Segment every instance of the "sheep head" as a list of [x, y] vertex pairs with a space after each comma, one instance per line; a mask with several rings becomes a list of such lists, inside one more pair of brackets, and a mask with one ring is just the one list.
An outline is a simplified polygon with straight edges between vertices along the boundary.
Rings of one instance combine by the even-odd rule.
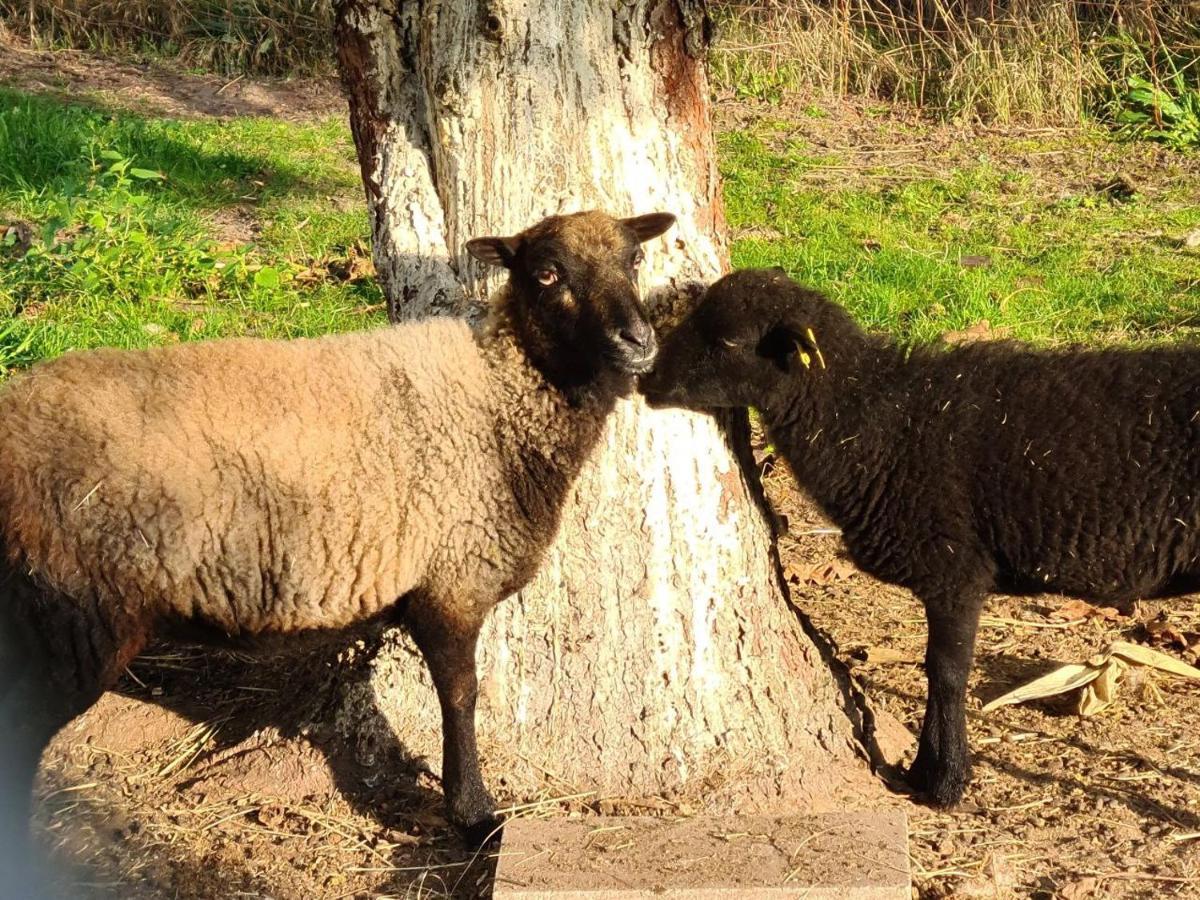
[[641, 378], [639, 388], [653, 406], [679, 406], [695, 409], [707, 409], [752, 406], [768, 409], [772, 401], [795, 397], [795, 390], [822, 380], [828, 370], [830, 351], [822, 348], [821, 334], [842, 335], [849, 320], [832, 302], [792, 281], [781, 270], [741, 270], [716, 281], [689, 315], [665, 337], [653, 371]]
[[563, 387], [587, 384], [609, 372], [628, 377], [649, 370], [657, 351], [657, 340], [638, 292], [637, 271], [644, 254], [640, 245], [668, 230], [676, 219], [670, 213], [656, 213], [618, 220], [598, 210], [550, 217], [511, 237], [482, 237], [467, 242], [466, 250], [480, 261], [509, 270], [509, 289], [503, 294], [508, 321], [533, 362]]

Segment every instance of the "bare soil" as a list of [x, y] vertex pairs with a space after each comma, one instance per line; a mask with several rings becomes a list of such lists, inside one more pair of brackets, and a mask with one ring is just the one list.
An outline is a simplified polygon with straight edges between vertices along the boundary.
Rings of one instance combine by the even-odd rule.
[[124, 62], [74, 50], [36, 51], [11, 36], [0, 35], [0, 85], [36, 93], [51, 93], [136, 109], [144, 114], [187, 118], [202, 117], [264, 116], [290, 121], [314, 121], [333, 115], [346, 115], [346, 105], [336, 79], [326, 77], [290, 78], [238, 77], [231, 79], [208, 74], [184, 74], [162, 63]]
[[[344, 740], [322, 725], [321, 671], [335, 655], [247, 657], [229, 652], [157, 651], [135, 661], [122, 687], [62, 732], [44, 757], [37, 828], [58, 866], [64, 896], [143, 898], [473, 896], [488, 893], [495, 860], [463, 847], [442, 819], [437, 781], [418, 760], [387, 757], [373, 769], [359, 768]], [[993, 598], [986, 613], [970, 695], [970, 729], [977, 774], [963, 807], [943, 813], [910, 802], [911, 856], [921, 897], [1155, 898], [1200, 896], [1200, 684], [1136, 674], [1110, 710], [1082, 719], [1061, 698], [978, 713], [981, 702], [1061, 662], [1085, 660], [1117, 639], [1151, 644], [1192, 663], [1200, 652], [1200, 606], [1193, 597], [1141, 603], [1121, 614], [1083, 615], [1062, 597]], [[794, 599], [829, 641], [870, 701], [917, 731], [926, 693], [921, 665], [925, 636], [921, 607], [908, 592], [870, 580], [846, 562], [838, 536], [769, 456], [763, 459], [768, 495], [789, 526], [779, 548]], [[900, 112], [881, 117], [864, 104], [848, 104], [819, 118], [772, 106], [772, 116], [793, 119], [806, 134], [846, 153], [845, 167], [830, 178], [876, 177], [882, 164], [892, 176], [949, 165], [963, 153], [1010, 153], [1048, 181], [1047, 190], [1071, 189], [1115, 168], [1152, 190], [1198, 174], [1200, 166], [1141, 147], [1098, 159], [1071, 148], [1071, 132], [1042, 133], [1025, 148], [1022, 136], [929, 126]], [[269, 115], [298, 120], [342, 112], [332, 81], [224, 81], [71, 53], [47, 54], [9, 46], [0, 53], [0, 82], [28, 90], [104, 94], [114, 103], [174, 115]], [[677, 813], [680, 798], [593, 802], [548, 798], [522, 813]], [[756, 111], [729, 100], [720, 109], [727, 123]]]

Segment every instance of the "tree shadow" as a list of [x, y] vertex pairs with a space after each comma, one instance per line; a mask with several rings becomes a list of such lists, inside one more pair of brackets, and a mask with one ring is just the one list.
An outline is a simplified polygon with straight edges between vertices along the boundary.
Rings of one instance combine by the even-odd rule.
[[271, 197], [322, 197], [349, 190], [349, 169], [346, 182], [315, 175], [286, 160], [220, 146], [213, 124], [160, 119], [123, 108], [109, 107], [96, 100], [69, 99], [0, 87], [0, 125], [5, 125], [6, 146], [0, 149], [0, 187], [70, 197], [95, 189], [93, 159], [104, 169], [112, 162], [98, 157], [101, 152], [111, 151], [133, 161], [134, 167], [164, 173], [166, 178], [147, 183], [146, 189], [175, 203], [196, 210], [221, 209]]

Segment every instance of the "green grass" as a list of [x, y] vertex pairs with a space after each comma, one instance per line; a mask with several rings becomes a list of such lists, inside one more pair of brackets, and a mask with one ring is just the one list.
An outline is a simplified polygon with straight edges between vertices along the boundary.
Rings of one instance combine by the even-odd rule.
[[[384, 322], [379, 289], [370, 278], [338, 279], [325, 274], [364, 254], [369, 229], [350, 137], [342, 121], [296, 124], [266, 119], [179, 121], [0, 89], [0, 225], [20, 221], [33, 227], [32, 248], [22, 256], [0, 239], [0, 373], [71, 349], [107, 345], [132, 347], [237, 334], [309, 336]], [[1056, 200], [1032, 177], [975, 152], [938, 172], [895, 178], [845, 167], [837, 156], [789, 137], [790, 122], [761, 120], [755, 128], [719, 137], [734, 266], [777, 265], [847, 304], [868, 326], [921, 340], [986, 320], [1016, 337], [1043, 343], [1173, 339], [1195, 334], [1200, 324], [1200, 254], [1180, 246], [1178, 238], [1200, 228], [1200, 198], [1167, 191], [1118, 203], [1092, 191]]]
[[[137, 346], [230, 334], [307, 335], [354, 328], [380, 320], [378, 288], [367, 279], [342, 282], [320, 278], [327, 262], [359, 251], [368, 227], [351, 141], [341, 121], [299, 125], [259, 118], [223, 122], [156, 119], [0, 89], [0, 223], [19, 221], [33, 224], [34, 247], [22, 257], [0, 249], [0, 371], [71, 349], [102, 345]], [[251, 240], [228, 241], [219, 223], [233, 219], [254, 223], [258, 230]]]
[[928, 339], [987, 320], [993, 328], [1008, 329], [1013, 337], [1045, 344], [1172, 338], [1195, 333], [1200, 326], [1200, 255], [1179, 245], [1179, 238], [1200, 227], [1200, 201], [1169, 191], [1151, 201], [1137, 196], [1121, 202], [1094, 191], [1063, 199], [1044, 199], [1029, 176], [995, 168], [986, 161], [960, 166], [941, 176], [858, 182], [851, 173], [817, 182], [810, 177], [840, 160], [789, 140], [776, 147], [770, 123], [753, 132], [728, 133], [720, 138], [728, 218], [733, 228], [747, 234], [733, 242], [732, 261], [735, 267], [780, 265], [796, 278], [822, 288], [847, 305], [865, 324], [914, 340]]

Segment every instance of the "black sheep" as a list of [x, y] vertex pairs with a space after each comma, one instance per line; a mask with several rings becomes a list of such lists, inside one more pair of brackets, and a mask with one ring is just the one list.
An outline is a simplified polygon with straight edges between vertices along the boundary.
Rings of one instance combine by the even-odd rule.
[[970, 777], [963, 702], [979, 618], [986, 593], [1054, 590], [1108, 603], [1183, 591], [1197, 582], [1200, 566], [1200, 348], [1189, 347], [1125, 350], [1039, 351], [1013, 343], [908, 348], [864, 332], [841, 307], [775, 271], [749, 270], [729, 275], [712, 286], [696, 309], [663, 342], [657, 365], [640, 387], [652, 404], [697, 408], [756, 406], [772, 439], [800, 483], [841, 528], [850, 554], [862, 571], [913, 590], [925, 607], [929, 628], [926, 661], [929, 695], [917, 756], [909, 780], [939, 806], [958, 802]]

